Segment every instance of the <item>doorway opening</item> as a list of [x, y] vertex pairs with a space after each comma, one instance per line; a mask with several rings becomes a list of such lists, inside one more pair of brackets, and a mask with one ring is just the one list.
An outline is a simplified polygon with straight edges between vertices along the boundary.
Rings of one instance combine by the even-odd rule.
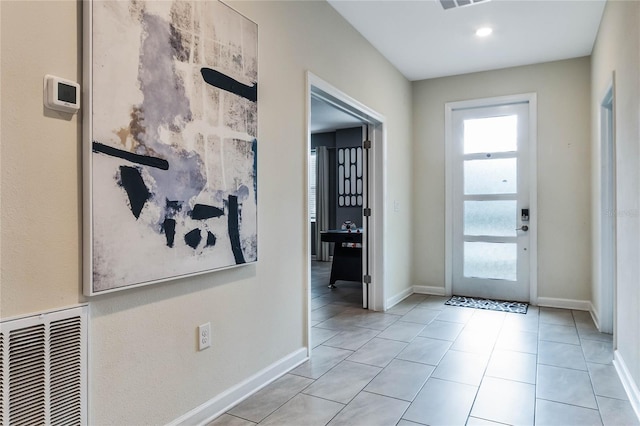
[[447, 273], [446, 288], [447, 294], [502, 300], [509, 300], [536, 303], [536, 240], [537, 230], [535, 142], [535, 94], [529, 94], [451, 103], [446, 104], [446, 124], [447, 175], [446, 188], [447, 252], [446, 261]]
[[[307, 290], [308, 310], [308, 330], [313, 323], [312, 312], [322, 300], [312, 300], [320, 291], [325, 295], [332, 290], [331, 298], [344, 293], [347, 303], [373, 310], [380, 311], [385, 310], [383, 238], [382, 230], [384, 201], [383, 189], [384, 175], [384, 117], [335, 88], [312, 73], [307, 73], [307, 116], [307, 213], [305, 219], [309, 224], [306, 237], [308, 282]], [[338, 289], [329, 289], [334, 284]]]
[[330, 304], [368, 308], [368, 294], [363, 282], [363, 257], [367, 255], [364, 210], [366, 206], [367, 173], [366, 162], [367, 152], [363, 147], [367, 131], [366, 124], [359, 118], [337, 108], [312, 93], [311, 100], [311, 119], [309, 163], [309, 205], [311, 233], [311, 298], [312, 308]]
[[616, 172], [614, 102], [614, 84], [613, 80], [601, 101], [600, 116], [600, 202], [601, 206], [600, 217], [600, 251], [599, 255], [600, 265], [599, 281], [600, 311], [596, 321], [601, 332], [608, 333], [614, 333], [615, 292], [616, 284]]

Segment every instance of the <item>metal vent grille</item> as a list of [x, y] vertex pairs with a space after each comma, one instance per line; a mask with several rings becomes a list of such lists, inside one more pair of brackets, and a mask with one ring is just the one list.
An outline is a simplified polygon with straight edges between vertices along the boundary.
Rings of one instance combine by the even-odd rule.
[[81, 322], [79, 316], [69, 319], [52, 322], [50, 330], [50, 361], [51, 381], [50, 385], [51, 395], [51, 423], [58, 425], [72, 425], [81, 423], [82, 415], [82, 382], [81, 367], [82, 357]]
[[9, 335], [9, 347], [8, 351], [9, 359], [9, 389], [8, 387], [10, 423], [14, 425], [36, 425], [45, 424], [45, 325], [40, 325], [13, 331]]
[[447, 10], [456, 8], [461, 7], [468, 6], [489, 1], [490, 0], [440, 0], [441, 6], [442, 4], [443, 9]]
[[86, 307], [84, 306], [0, 323], [0, 425], [73, 425], [86, 424]]

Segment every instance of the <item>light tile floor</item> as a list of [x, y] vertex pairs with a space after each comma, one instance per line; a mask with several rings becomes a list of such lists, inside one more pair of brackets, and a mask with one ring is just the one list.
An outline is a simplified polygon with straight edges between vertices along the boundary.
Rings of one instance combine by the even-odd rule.
[[335, 290], [327, 289], [328, 273], [327, 263], [314, 262], [312, 296], [312, 358], [212, 421], [209, 425], [363, 425], [490, 425], [494, 424], [539, 425], [640, 425], [612, 365], [612, 335], [598, 333], [588, 312], [531, 307], [526, 315], [503, 313], [445, 306], [446, 298], [414, 294], [384, 313], [369, 312], [359, 307], [361, 300], [361, 284], [340, 282]]

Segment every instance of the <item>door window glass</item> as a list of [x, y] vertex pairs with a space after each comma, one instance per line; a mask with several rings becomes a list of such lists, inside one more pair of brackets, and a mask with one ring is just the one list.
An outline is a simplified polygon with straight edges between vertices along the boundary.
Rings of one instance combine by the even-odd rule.
[[515, 194], [517, 191], [517, 158], [503, 158], [497, 159], [468, 160], [464, 161], [464, 193], [467, 195], [484, 194]]
[[501, 116], [477, 119], [470, 119], [464, 120], [464, 154], [483, 153], [510, 152], [517, 151], [517, 126], [518, 124], [517, 115], [510, 115], [506, 116]]
[[464, 276], [474, 278], [497, 279], [512, 281], [516, 281], [517, 277], [517, 245], [512, 243], [464, 242]]
[[516, 231], [516, 216], [517, 204], [516, 200], [504, 200], [500, 201], [464, 201], [464, 235], [469, 236], [506, 236], [513, 237], [517, 236]]

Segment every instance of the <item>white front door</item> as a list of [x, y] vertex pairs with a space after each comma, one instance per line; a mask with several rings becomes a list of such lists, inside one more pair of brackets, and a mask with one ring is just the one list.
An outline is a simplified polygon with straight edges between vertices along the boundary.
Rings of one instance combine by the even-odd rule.
[[465, 296], [506, 300], [529, 301], [530, 236], [532, 231], [530, 217], [533, 213], [530, 208], [529, 173], [529, 104], [525, 102], [506, 105], [453, 109], [451, 116], [452, 169], [452, 244], [453, 248], [452, 267], [453, 294]]

